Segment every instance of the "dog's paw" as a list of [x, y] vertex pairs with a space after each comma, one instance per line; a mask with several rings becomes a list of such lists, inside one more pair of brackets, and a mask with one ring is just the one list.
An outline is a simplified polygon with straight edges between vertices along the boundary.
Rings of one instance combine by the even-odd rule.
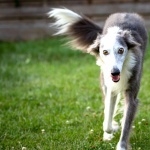
[[121, 147], [117, 147], [117, 149], [115, 150], [128, 150], [126, 149]]
[[110, 133], [104, 132], [103, 137], [104, 142], [105, 141], [109, 141], [112, 140], [113, 136], [114, 137], [112, 133]]
[[127, 150], [127, 149], [120, 146], [120, 144], [118, 144], [116, 150]]
[[124, 143], [118, 142], [116, 149], [117, 150], [132, 150], [132, 149], [131, 145]]

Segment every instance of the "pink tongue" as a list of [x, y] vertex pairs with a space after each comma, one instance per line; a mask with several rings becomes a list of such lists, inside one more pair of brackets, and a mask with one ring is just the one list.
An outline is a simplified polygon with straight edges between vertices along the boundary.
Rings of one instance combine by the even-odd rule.
[[115, 75], [117, 76], [112, 76], [112, 79], [114, 82], [118, 82], [120, 79], [120, 75]]

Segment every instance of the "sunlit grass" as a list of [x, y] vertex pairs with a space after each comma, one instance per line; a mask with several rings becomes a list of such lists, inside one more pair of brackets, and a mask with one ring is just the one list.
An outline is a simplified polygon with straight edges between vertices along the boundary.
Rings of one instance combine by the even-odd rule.
[[[63, 41], [60, 39], [55, 38], [30, 42], [10, 43], [0, 43], [0, 149], [5, 150], [18, 150], [22, 149], [33, 150], [108, 150], [114, 149], [119, 137], [119, 132], [111, 142], [103, 142], [102, 139], [103, 103], [101, 93], [99, 89], [99, 67], [95, 65], [95, 59], [91, 56], [81, 53], [77, 51], [73, 51], [63, 45]], [[141, 147], [141, 150], [149, 150], [150, 146], [149, 140], [150, 134], [150, 102], [149, 98], [150, 94], [150, 75], [150, 53], [148, 50], [147, 52], [144, 65], [144, 70], [139, 97], [140, 97], [139, 111], [133, 125], [133, 129], [131, 137], [131, 142], [133, 150], [137, 150]]]

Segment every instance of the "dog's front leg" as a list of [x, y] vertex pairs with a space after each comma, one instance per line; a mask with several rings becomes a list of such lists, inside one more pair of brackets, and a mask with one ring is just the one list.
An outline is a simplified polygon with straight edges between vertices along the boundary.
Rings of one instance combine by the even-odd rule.
[[104, 112], [104, 116], [103, 129], [104, 133], [103, 138], [103, 140], [111, 140], [113, 137], [113, 131], [112, 122], [114, 111], [115, 106], [116, 102], [116, 97], [118, 96], [113, 96], [111, 89], [106, 89], [106, 92], [104, 104], [105, 105]]
[[122, 124], [122, 130], [121, 134], [120, 139], [117, 145], [117, 150], [128, 150], [128, 145], [129, 135], [132, 123], [133, 120], [135, 115], [138, 103], [138, 101], [133, 94], [129, 91], [127, 91], [125, 95], [126, 95], [126, 103], [124, 112], [124, 116]]

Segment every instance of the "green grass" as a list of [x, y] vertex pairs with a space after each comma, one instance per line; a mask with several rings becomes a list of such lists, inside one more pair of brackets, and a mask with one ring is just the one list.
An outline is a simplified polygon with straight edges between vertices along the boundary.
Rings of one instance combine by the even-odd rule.
[[[64, 42], [56, 38], [49, 39], [27, 42], [11, 43], [1, 42], [0, 45], [0, 150], [18, 150], [22, 149], [31, 150], [108, 150], [115, 149], [115, 147], [119, 138], [119, 132], [111, 142], [103, 142], [102, 140], [103, 104], [100, 90], [99, 89], [99, 67], [95, 65], [95, 58], [77, 51], [73, 51], [63, 45]], [[133, 150], [137, 150], [141, 147], [141, 150], [150, 150], [150, 144], [149, 140], [150, 134], [150, 91], [150, 51], [147, 51], [147, 55], [144, 64], [144, 70], [139, 97], [141, 99], [138, 113], [133, 125], [135, 126], [131, 135], [131, 141]], [[141, 120], [145, 118], [145, 122]]]

